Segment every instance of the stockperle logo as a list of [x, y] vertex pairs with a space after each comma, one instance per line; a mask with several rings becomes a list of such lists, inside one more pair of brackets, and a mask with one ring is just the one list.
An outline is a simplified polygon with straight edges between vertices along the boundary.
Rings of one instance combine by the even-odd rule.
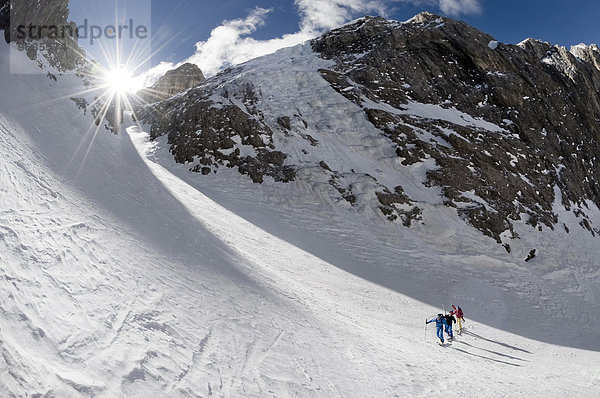
[[148, 27], [143, 24], [136, 24], [133, 19], [129, 19], [125, 24], [121, 24], [115, 25], [111, 24], [103, 26], [92, 24], [85, 18], [82, 24], [74, 26], [74, 24], [58, 25], [40, 25], [31, 23], [27, 25], [23, 24], [16, 26], [16, 38], [18, 41], [27, 40], [36, 41], [44, 38], [57, 39], [65, 39], [72, 38], [80, 41], [88, 41], [91, 46], [101, 38], [120, 40], [124, 39], [139, 40], [143, 40], [148, 38]]

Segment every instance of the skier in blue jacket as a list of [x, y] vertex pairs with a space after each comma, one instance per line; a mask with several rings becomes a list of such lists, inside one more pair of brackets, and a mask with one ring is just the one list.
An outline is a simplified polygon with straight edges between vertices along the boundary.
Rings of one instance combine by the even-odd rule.
[[444, 343], [444, 339], [443, 335], [444, 331], [444, 327], [448, 325], [447, 324], [445, 317], [440, 313], [441, 314], [438, 314], [436, 318], [426, 321], [426, 324], [433, 323], [431, 322], [436, 322], [437, 334], [437, 336], [440, 340], [442, 344]]

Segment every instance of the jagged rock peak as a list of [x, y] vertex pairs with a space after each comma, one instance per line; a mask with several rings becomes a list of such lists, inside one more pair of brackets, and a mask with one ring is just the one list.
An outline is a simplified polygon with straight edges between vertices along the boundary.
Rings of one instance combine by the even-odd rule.
[[175, 69], [166, 72], [164, 76], [159, 80], [159, 82], [162, 80], [187, 78], [204, 80], [204, 76], [201, 70], [197, 65], [190, 63], [184, 63], [184, 64]]
[[536, 59], [541, 59], [545, 57], [547, 52], [552, 48], [552, 45], [548, 42], [543, 41], [538, 39], [528, 38], [517, 44], [518, 47], [530, 53], [535, 54]]
[[194, 86], [205, 79], [204, 75], [198, 66], [190, 63], [186, 63], [175, 69], [169, 71], [155, 83], [152, 88], [163, 93], [169, 97]]
[[595, 44], [586, 45], [585, 43], [580, 43], [580, 44], [573, 46], [571, 46], [571, 51], [583, 51], [587, 52], [589, 51], [593, 52], [600, 53], [600, 48]]
[[448, 22], [462, 24], [464, 23], [455, 20], [428, 12], [421, 12], [405, 22], [401, 22], [393, 20], [389, 20], [380, 16], [366, 16], [347, 23], [336, 29], [335, 29], [325, 35], [330, 34], [342, 33], [346, 31], [353, 31], [360, 28], [365, 28], [384, 27], [395, 28], [401, 25], [407, 24], [422, 25], [428, 25], [432, 23], [441, 24]]
[[195, 86], [206, 79], [205, 78], [201, 70], [196, 64], [186, 63], [177, 68], [169, 71], [163, 76], [150, 88], [142, 90], [141, 97], [147, 100], [147, 102], [153, 102], [166, 99], [172, 96]]
[[437, 21], [441, 22], [445, 18], [427, 11], [419, 13], [412, 18], [407, 21], [407, 23], [428, 23]]
[[588, 46], [582, 43], [578, 45], [570, 47], [570, 52], [575, 56], [581, 60], [588, 63], [595, 65], [596, 69], [600, 70], [600, 48], [596, 44], [592, 44]]

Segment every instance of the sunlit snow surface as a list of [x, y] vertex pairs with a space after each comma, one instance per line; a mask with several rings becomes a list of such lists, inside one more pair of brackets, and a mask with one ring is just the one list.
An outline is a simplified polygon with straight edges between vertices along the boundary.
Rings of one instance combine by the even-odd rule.
[[[364, 214], [332, 207], [308, 177], [289, 184], [256, 184], [232, 170], [205, 177], [189, 173], [184, 165], [174, 165], [163, 139], [150, 144], [143, 129], [130, 123], [120, 136], [102, 130], [94, 139], [93, 118], [78, 111], [68, 96], [81, 88], [73, 77], [64, 76], [56, 84], [44, 76], [2, 75], [0, 107], [0, 396], [100, 396], [349, 397], [438, 396], [459, 391], [464, 396], [591, 396], [599, 390], [598, 277], [596, 241], [573, 225], [569, 236], [563, 231], [536, 233], [525, 228], [512, 256], [436, 202], [432, 192], [422, 192], [423, 206], [431, 221], [410, 231]], [[448, 348], [435, 344], [432, 326], [425, 330], [424, 320], [451, 303], [461, 304], [467, 315], [466, 331]], [[379, 152], [349, 151], [331, 140], [330, 149], [348, 162], [373, 167]], [[304, 81], [316, 81], [318, 74], [308, 63], [296, 75]], [[534, 245], [540, 253], [536, 261], [524, 264], [521, 253]], [[325, 99], [339, 101], [332, 90], [318, 93]], [[417, 172], [399, 178], [404, 182], [422, 179]], [[286, 78], [297, 76], [286, 68]]]

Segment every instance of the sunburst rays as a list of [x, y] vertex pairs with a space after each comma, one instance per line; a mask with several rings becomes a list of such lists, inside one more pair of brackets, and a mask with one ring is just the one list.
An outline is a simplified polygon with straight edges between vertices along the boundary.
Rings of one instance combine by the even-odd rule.
[[[119, 38], [95, 41], [91, 52], [85, 51], [73, 42], [73, 53], [80, 58], [82, 66], [76, 73], [81, 80], [80, 90], [74, 90], [52, 99], [43, 104], [39, 103], [35, 105], [42, 108], [64, 100], [82, 98], [86, 104], [75, 117], [90, 117], [90, 125], [66, 164], [67, 169], [75, 170], [75, 178], [80, 174], [101, 130], [106, 126], [116, 134], [120, 132], [125, 112], [131, 113], [134, 123], [140, 124], [136, 110], [150, 102], [154, 102], [161, 98], [167, 98], [168, 94], [149, 88], [145, 88], [141, 76], [149, 68], [152, 58], [179, 37], [184, 30], [182, 29], [158, 45], [152, 46], [151, 33], [148, 39], [137, 39], [123, 44]], [[119, 8], [115, 0], [115, 27], [123, 18], [119, 14]]]

